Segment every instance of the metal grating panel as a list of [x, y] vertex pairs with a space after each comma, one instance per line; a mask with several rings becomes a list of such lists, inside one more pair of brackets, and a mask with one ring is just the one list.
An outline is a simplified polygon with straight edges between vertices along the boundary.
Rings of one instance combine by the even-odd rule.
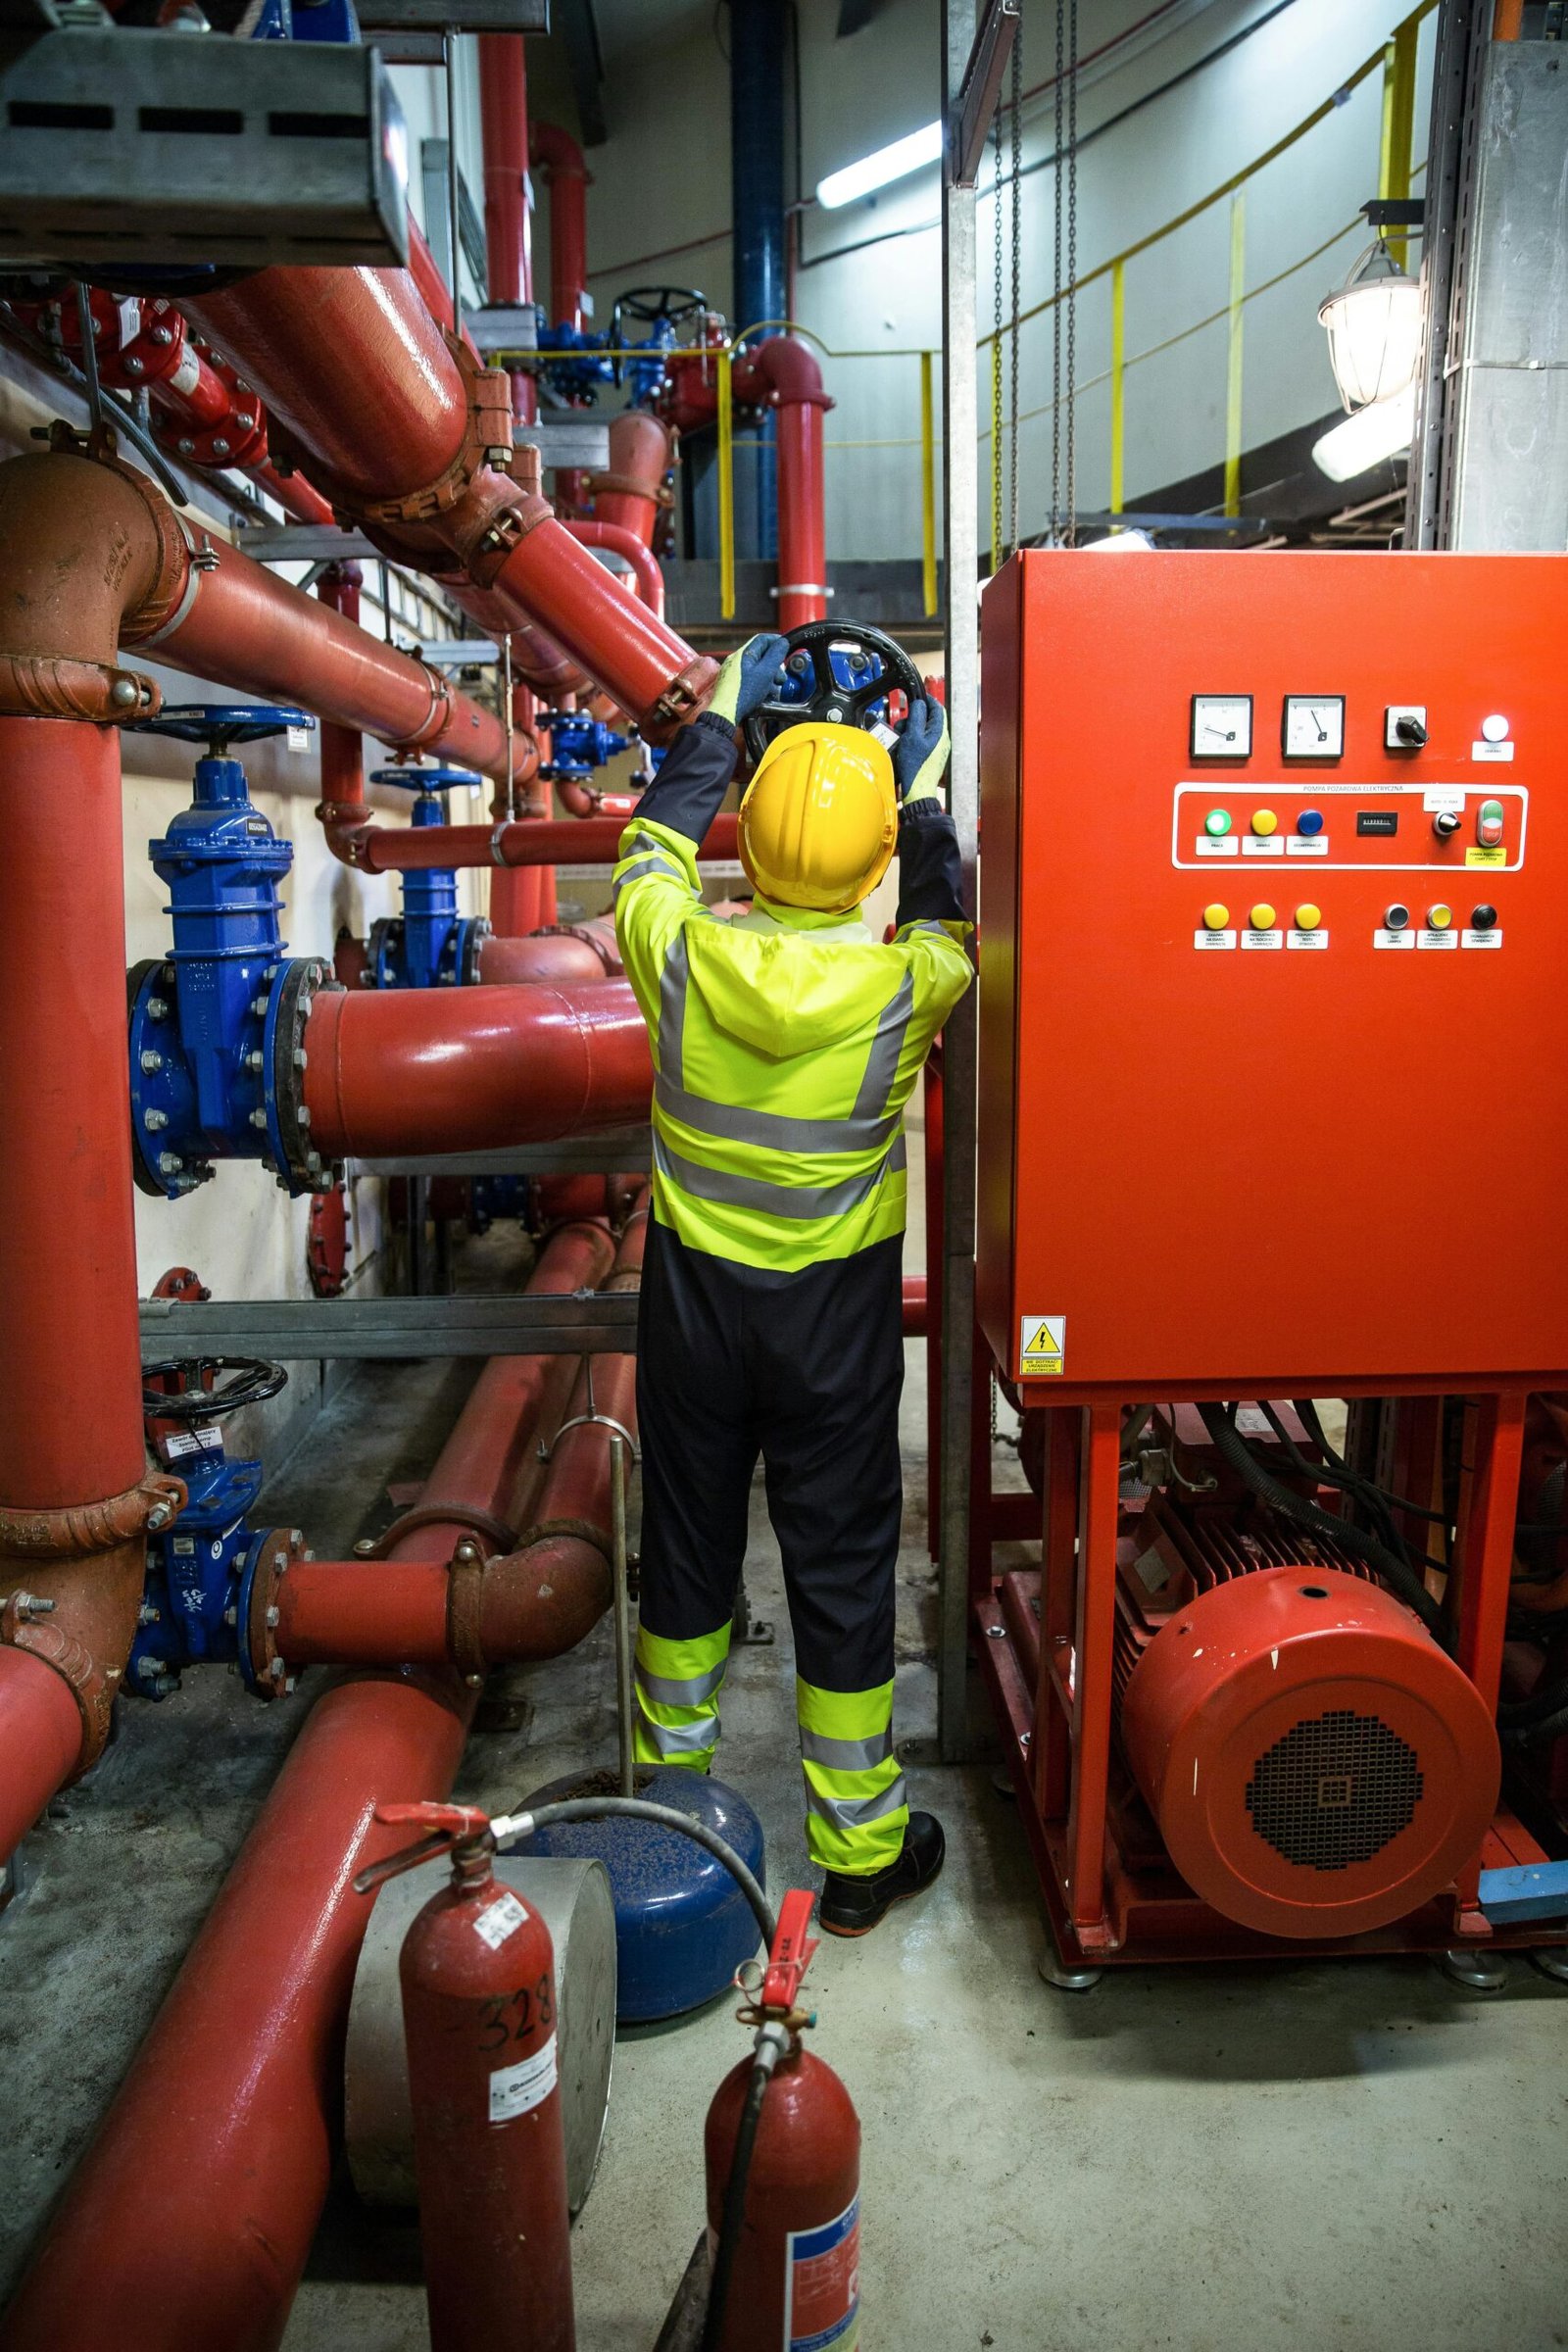
[[1371, 1859], [1410, 1825], [1423, 1793], [1423, 1775], [1415, 1751], [1378, 1717], [1340, 1708], [1298, 1724], [1259, 1758], [1245, 1796], [1254, 1829], [1284, 1859], [1318, 1872], [1338, 1871]]

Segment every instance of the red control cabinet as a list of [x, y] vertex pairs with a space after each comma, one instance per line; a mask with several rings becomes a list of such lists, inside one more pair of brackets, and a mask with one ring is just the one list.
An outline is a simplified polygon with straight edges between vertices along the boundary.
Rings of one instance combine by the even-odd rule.
[[1109, 557], [1045, 551], [1018, 556], [986, 589], [983, 608], [979, 1309], [997, 1360], [1040, 1402], [1141, 1396], [1563, 1385], [1568, 1357], [1568, 1260], [1556, 1243], [1568, 1141], [1568, 1072], [1556, 1032], [1568, 975], [1568, 752], [1559, 686], [1568, 570], [1560, 558], [1184, 553]]

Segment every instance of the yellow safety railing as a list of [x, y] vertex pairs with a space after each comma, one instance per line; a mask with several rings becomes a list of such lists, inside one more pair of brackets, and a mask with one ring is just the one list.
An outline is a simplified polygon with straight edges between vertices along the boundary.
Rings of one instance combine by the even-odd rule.
[[[1003, 351], [1005, 338], [1059, 304], [1106, 280], [1109, 300], [1109, 366], [1073, 386], [1073, 398], [1109, 386], [1108, 510], [1113, 516], [1125, 511], [1127, 472], [1127, 386], [1129, 371], [1220, 323], [1226, 331], [1223, 472], [1223, 513], [1240, 514], [1244, 445], [1245, 322], [1248, 306], [1332, 250], [1355, 228], [1353, 220], [1299, 259], [1253, 286], [1247, 285], [1247, 186], [1343, 107], [1349, 95], [1382, 71], [1377, 192], [1382, 200], [1404, 200], [1423, 166], [1412, 164], [1419, 29], [1438, 0], [1419, 0], [1383, 44], [1350, 72], [1331, 94], [1259, 155], [1165, 221], [1053, 293], [977, 338], [977, 351], [988, 359], [991, 417], [979, 440], [990, 444], [992, 567], [1004, 559], [1003, 451], [1004, 434], [1059, 406], [1054, 400], [1024, 411], [1008, 422], [1003, 416]], [[917, 450], [919, 466], [922, 607], [929, 617], [938, 611], [936, 357], [931, 349], [835, 347], [795, 319], [761, 319], [736, 331], [724, 345], [675, 347], [669, 358], [702, 358], [713, 366], [717, 415], [717, 498], [721, 618], [734, 619], [736, 609], [734, 452], [754, 443], [734, 431], [733, 367], [748, 340], [762, 330], [805, 336], [831, 362], [917, 362], [918, 434], [824, 437], [827, 451]], [[1223, 203], [1229, 204], [1228, 272], [1224, 304], [1176, 332], [1139, 350], [1128, 349], [1128, 265]], [[1403, 263], [1406, 239], [1396, 230], [1388, 236], [1392, 252]]]

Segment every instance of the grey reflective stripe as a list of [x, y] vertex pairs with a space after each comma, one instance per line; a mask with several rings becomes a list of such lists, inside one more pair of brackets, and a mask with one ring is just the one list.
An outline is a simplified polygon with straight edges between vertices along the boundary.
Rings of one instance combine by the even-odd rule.
[[914, 932], [929, 932], [952, 939], [953, 934], [948, 925], [934, 918], [919, 918], [901, 927], [896, 936], [901, 938]]
[[636, 1683], [649, 1698], [659, 1703], [685, 1706], [699, 1706], [715, 1692], [723, 1682], [727, 1666], [727, 1657], [702, 1676], [678, 1679], [661, 1676], [648, 1671], [639, 1659], [635, 1666]]
[[661, 1107], [687, 1126], [717, 1138], [762, 1148], [804, 1153], [838, 1153], [875, 1149], [888, 1143], [899, 1132], [902, 1111], [875, 1118], [845, 1117], [814, 1119], [743, 1108], [691, 1094], [662, 1073], [655, 1088]]
[[870, 1770], [885, 1762], [894, 1750], [890, 1725], [877, 1736], [861, 1740], [828, 1737], [801, 1728], [800, 1744], [803, 1759], [829, 1769], [848, 1772]]
[[846, 1830], [866, 1825], [906, 1805], [907, 1793], [906, 1782], [902, 1774], [884, 1790], [865, 1798], [844, 1798], [827, 1795], [807, 1779], [807, 1796], [808, 1810]]
[[719, 1730], [719, 1718], [715, 1711], [689, 1725], [671, 1726], [660, 1722], [641, 1712], [641, 1730], [662, 1755], [704, 1753], [716, 1747]]
[[870, 1200], [887, 1176], [903, 1171], [906, 1165], [906, 1146], [902, 1134], [877, 1166], [863, 1176], [828, 1186], [791, 1186], [703, 1165], [671, 1151], [656, 1129], [653, 1138], [654, 1163], [660, 1174], [696, 1198], [801, 1221], [848, 1213]]
[[612, 886], [612, 903], [617, 902], [622, 890], [652, 872], [658, 871], [668, 875], [686, 887], [690, 887], [689, 878], [675, 861], [660, 851], [649, 851], [638, 856], [619, 872]]
[[661, 1072], [678, 1087], [683, 1081], [683, 1037], [689, 966], [686, 937], [683, 927], [670, 944], [661, 980], [659, 1041], [659, 1064]]
[[866, 1067], [851, 1115], [858, 1118], [885, 1111], [895, 1081], [914, 1003], [913, 975], [906, 971], [888, 1004], [883, 1008], [869, 1053]]

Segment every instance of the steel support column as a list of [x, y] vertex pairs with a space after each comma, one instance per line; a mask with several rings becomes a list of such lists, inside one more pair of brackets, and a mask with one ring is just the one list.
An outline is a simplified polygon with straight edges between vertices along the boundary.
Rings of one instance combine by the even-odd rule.
[[[957, 1761], [966, 1744], [968, 1527], [970, 1504], [971, 1333], [974, 1316], [976, 1077], [976, 1006], [972, 989], [950, 1017], [943, 1035], [944, 1196], [940, 1523], [939, 1745], [944, 1760]], [[966, 910], [975, 913], [978, 801], [978, 643], [975, 589], [978, 572], [978, 525], [973, 469], [967, 454], [976, 447], [975, 272], [976, 207], [974, 190], [954, 184], [950, 166], [945, 166], [943, 196], [945, 548], [947, 572], [946, 701], [953, 745], [949, 791], [962, 860]], [[943, 119], [950, 122], [975, 36], [973, 0], [945, 0]]]

